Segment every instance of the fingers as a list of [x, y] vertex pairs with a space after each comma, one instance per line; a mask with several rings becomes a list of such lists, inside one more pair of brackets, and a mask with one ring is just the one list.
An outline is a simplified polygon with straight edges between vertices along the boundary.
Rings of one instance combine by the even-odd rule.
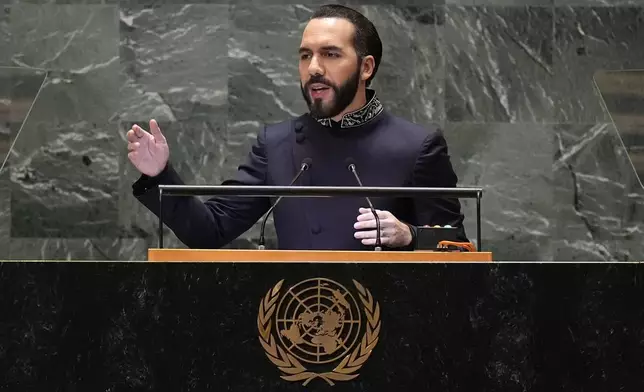
[[[374, 238], [372, 239], [362, 239], [361, 242], [364, 245], [368, 246], [372, 246], [376, 245], [376, 239]], [[387, 246], [391, 245], [391, 241], [392, 242], [391, 238], [385, 237], [381, 237], [381, 240], [380, 245]]]
[[[367, 208], [360, 208], [359, 211], [360, 215], [357, 217], [358, 221], [363, 221], [373, 219], [375, 219], [371, 209]], [[386, 211], [375, 209], [376, 213], [380, 219], [380, 220], [388, 218], [388, 217], [392, 215], [387, 211]]]
[[[376, 220], [370, 208], [360, 208], [356, 223], [354, 223], [354, 228], [359, 231], [354, 232], [354, 237], [359, 240], [360, 240], [363, 245], [376, 245], [377, 230], [373, 230], [377, 228]], [[396, 235], [396, 219], [389, 211], [379, 210], [375, 210], [380, 222], [380, 235], [381, 245], [388, 245], [392, 242]]]
[[139, 138], [134, 130], [135, 129], [130, 129], [126, 134], [126, 138], [129, 143], [132, 143], [138, 140]]
[[[359, 230], [369, 229], [373, 229], [377, 228], [377, 223], [375, 219], [371, 219], [373, 220], [358, 222], [354, 223], [354, 229]], [[393, 222], [389, 220], [385, 219], [380, 219], [380, 225], [381, 229], [393, 226]]]
[[139, 126], [135, 124], [132, 126], [132, 130], [133, 130], [136, 137], [138, 138], [142, 138], [147, 134], [149, 133]]
[[128, 152], [132, 152], [137, 150], [140, 146], [140, 143], [138, 142], [133, 142], [128, 143]]
[[131, 143], [135, 142], [143, 138], [145, 136], [150, 134], [148, 133], [140, 127], [138, 125], [134, 124], [132, 127], [126, 134], [127, 141]]
[[[367, 229], [372, 229], [377, 227], [376, 221], [374, 216], [370, 209], [360, 208], [361, 215], [357, 216], [357, 221], [354, 225], [354, 228], [358, 230]], [[387, 211], [376, 210], [380, 223], [381, 228], [393, 226], [395, 222], [391, 213]]]
[[157, 142], [161, 142], [165, 144], [166, 140], [164, 136], [161, 132], [160, 128], [156, 120], [153, 119], [149, 121], [151, 133], [154, 137]]
[[133, 143], [138, 141], [141, 138], [137, 136], [135, 131], [134, 129], [130, 129], [126, 134], [126, 138], [129, 143]]
[[150, 122], [150, 133], [149, 133], [135, 123], [130, 130], [126, 134], [128, 142], [133, 143], [140, 139], [150, 135], [154, 137], [155, 142], [166, 143], [165, 136], [161, 132], [160, 128], [156, 120], [152, 119]]
[[[363, 231], [357, 232], [353, 235], [356, 239], [360, 240], [363, 245], [376, 245], [377, 240], [376, 235], [376, 230], [372, 230], [370, 231]], [[388, 245], [392, 242], [393, 234], [385, 230], [381, 230], [381, 234], [380, 243], [382, 245]]]
[[[359, 231], [354, 233], [354, 238], [359, 239], [376, 239], [376, 236], [377, 230], [370, 230], [366, 231]], [[394, 231], [390, 228], [380, 229], [381, 235], [381, 240], [384, 238], [389, 238], [393, 236], [394, 235]]]

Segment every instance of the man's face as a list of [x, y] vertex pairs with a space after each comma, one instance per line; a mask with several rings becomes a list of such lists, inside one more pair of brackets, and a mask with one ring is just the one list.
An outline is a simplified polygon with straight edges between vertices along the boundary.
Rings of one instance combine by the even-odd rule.
[[342, 113], [353, 101], [361, 81], [361, 64], [353, 46], [354, 26], [348, 20], [337, 18], [311, 19], [304, 31], [299, 52], [300, 56], [299, 67], [302, 93], [305, 100], [313, 117], [320, 118], [334, 117]]

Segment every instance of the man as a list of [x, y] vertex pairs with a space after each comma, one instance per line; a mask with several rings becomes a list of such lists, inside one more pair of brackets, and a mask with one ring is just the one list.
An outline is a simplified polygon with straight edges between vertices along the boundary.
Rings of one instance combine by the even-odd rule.
[[[304, 30], [299, 51], [299, 69], [302, 93], [311, 112], [266, 128], [260, 131], [245, 163], [240, 166], [234, 179], [225, 181], [223, 185], [289, 185], [305, 159], [312, 164], [295, 185], [322, 186], [357, 186], [356, 178], [347, 168], [347, 159], [353, 161], [364, 186], [454, 187], [458, 179], [452, 168], [445, 140], [438, 128], [425, 129], [388, 113], [369, 85], [376, 75], [382, 54], [382, 45], [374, 25], [357, 11], [338, 5], [322, 6], [312, 17]], [[362, 197], [335, 197], [331, 198], [283, 198], [273, 212], [279, 247], [285, 249], [368, 250], [376, 243], [376, 220]], [[164, 221], [187, 246], [193, 248], [220, 248], [244, 233], [265, 214], [272, 204], [268, 197], [216, 197], [204, 202], [192, 197], [164, 198]], [[381, 245], [388, 250], [413, 250], [416, 225], [448, 225], [461, 228], [461, 240], [466, 241], [459, 201], [455, 199], [400, 199], [374, 198], [373, 202], [381, 223]], [[158, 193], [152, 190], [159, 184], [183, 184], [169, 162], [169, 150], [158, 124], [152, 119], [149, 134], [136, 124], [127, 132], [129, 159], [143, 175], [133, 186], [134, 195], [153, 213], [158, 214]]]

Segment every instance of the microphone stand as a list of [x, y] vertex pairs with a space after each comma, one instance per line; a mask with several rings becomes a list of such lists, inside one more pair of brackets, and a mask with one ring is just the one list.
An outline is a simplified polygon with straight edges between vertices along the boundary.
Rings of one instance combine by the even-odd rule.
[[[375, 218], [376, 222], [376, 242], [374, 250], [377, 251], [382, 251], [381, 242], [381, 236], [380, 232], [381, 230], [379, 218], [371, 202], [369, 197], [365, 197], [368, 203], [370, 209]], [[363, 185], [357, 173], [356, 167], [354, 163], [350, 163], [347, 168], [352, 172], [358, 183], [362, 187]]]
[[[284, 196], [280, 196], [276, 201], [270, 208], [266, 214], [262, 222], [260, 230], [260, 234], [258, 244], [258, 250], [265, 250], [265, 238], [264, 236], [266, 223], [268, 218], [274, 209]], [[311, 159], [305, 158], [302, 163], [300, 169], [297, 174], [293, 179], [290, 184], [291, 187], [304, 172], [310, 168], [311, 164]]]

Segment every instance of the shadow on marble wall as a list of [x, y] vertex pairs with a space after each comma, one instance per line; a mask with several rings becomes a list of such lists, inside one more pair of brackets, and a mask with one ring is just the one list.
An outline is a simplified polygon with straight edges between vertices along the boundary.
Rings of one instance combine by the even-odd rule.
[[[145, 260], [147, 247], [156, 246], [156, 218], [139, 205], [131, 195], [131, 184], [139, 177], [127, 159], [124, 134], [134, 122], [146, 127], [150, 118], [157, 118], [169, 141], [173, 160], [186, 183], [216, 184], [233, 174], [261, 126], [300, 114], [306, 109], [299, 90], [296, 51], [302, 29], [319, 1], [302, 1], [299, 5], [249, 0], [234, 4], [187, 4], [176, 2], [120, 2], [111, 4], [17, 3], [4, 6], [0, 18], [0, 67], [4, 82], [0, 87], [0, 157], [9, 156], [0, 174], [0, 247], [5, 258]], [[599, 7], [531, 0], [513, 2], [451, 1], [447, 4], [407, 1], [394, 5], [381, 1], [359, 8], [377, 25], [385, 46], [385, 57], [374, 86], [390, 111], [421, 124], [435, 122], [443, 126], [461, 185], [483, 186], [483, 243], [500, 260], [636, 260], [644, 258], [644, 194], [623, 146], [592, 80], [596, 70], [644, 67], [644, 54], [636, 48], [642, 39], [642, 7]], [[257, 225], [230, 246], [249, 247], [257, 241]], [[468, 233], [474, 233], [474, 208], [466, 201]], [[16, 121], [16, 114], [27, 106], [31, 111], [24, 121]], [[170, 232], [168, 246], [183, 246]]]

